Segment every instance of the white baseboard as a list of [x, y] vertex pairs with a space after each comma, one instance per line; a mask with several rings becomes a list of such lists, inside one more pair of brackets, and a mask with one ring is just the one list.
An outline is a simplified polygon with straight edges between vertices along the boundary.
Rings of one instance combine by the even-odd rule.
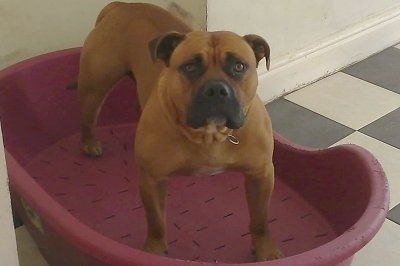
[[278, 97], [303, 87], [324, 77], [334, 73], [346, 67], [399, 42], [400, 42], [400, 7], [398, 7], [361, 23], [356, 26], [341, 32], [333, 36], [321, 44], [305, 51], [300, 52], [289, 60], [283, 60], [279, 62], [271, 62], [272, 68], [270, 72], [259, 72], [259, 83], [258, 94], [265, 103], [270, 101]]

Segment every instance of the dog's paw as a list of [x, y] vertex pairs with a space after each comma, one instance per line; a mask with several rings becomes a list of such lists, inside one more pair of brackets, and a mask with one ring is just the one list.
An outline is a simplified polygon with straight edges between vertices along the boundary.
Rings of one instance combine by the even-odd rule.
[[164, 256], [168, 254], [167, 247], [166, 243], [162, 240], [155, 240], [147, 239], [144, 248], [145, 252], [146, 251], [153, 254], [157, 255]]
[[254, 252], [256, 259], [257, 262], [264, 261], [275, 260], [284, 257], [284, 255], [276, 245], [269, 238], [268, 240], [260, 241], [255, 243], [254, 248]]
[[83, 153], [89, 156], [96, 157], [100, 157], [102, 154], [102, 148], [101, 144], [98, 140], [94, 139], [90, 139], [90, 140], [83, 141], [82, 146]]
[[268, 250], [258, 251], [260, 252], [255, 251], [256, 261], [260, 262], [263, 261], [275, 260], [284, 257], [283, 253], [281, 252], [279, 248], [275, 247]]

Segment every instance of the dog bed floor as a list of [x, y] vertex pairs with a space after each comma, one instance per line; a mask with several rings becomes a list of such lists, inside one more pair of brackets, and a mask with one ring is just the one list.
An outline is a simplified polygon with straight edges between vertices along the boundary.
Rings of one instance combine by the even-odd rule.
[[[145, 239], [146, 227], [144, 212], [138, 193], [133, 156], [135, 124], [102, 127], [97, 130], [98, 137], [102, 140], [104, 155], [100, 158], [88, 158], [80, 153], [80, 138], [79, 134], [63, 139], [39, 153], [26, 167], [33, 178], [66, 209], [86, 225], [119, 242], [141, 250]], [[169, 244], [169, 257], [187, 260], [234, 263], [251, 262], [254, 258], [251, 253], [248, 225], [249, 221], [244, 191], [244, 178], [241, 174], [229, 172], [212, 176], [202, 176], [198, 177], [184, 176], [170, 178], [168, 185], [167, 214], [167, 240]], [[286, 256], [295, 255], [319, 246], [337, 237], [334, 231], [324, 217], [298, 194], [280, 180], [277, 176], [272, 199], [268, 223], [273, 237]], [[171, 151], [172, 157], [175, 151]]]

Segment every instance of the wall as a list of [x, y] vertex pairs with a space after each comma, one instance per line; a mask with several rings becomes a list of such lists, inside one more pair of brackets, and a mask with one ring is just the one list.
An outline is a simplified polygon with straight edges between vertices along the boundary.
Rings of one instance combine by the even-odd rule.
[[0, 129], [0, 265], [9, 266], [13, 266], [18, 265], [17, 249], [16, 244], [14, 229], [12, 221], [11, 208], [10, 197], [9, 199], [8, 180], [6, 170], [4, 152], [1, 128]]
[[[11, 64], [30, 57], [47, 52], [60, 49], [81, 46], [88, 33], [93, 27], [96, 18], [99, 12], [107, 3], [112, 2], [111, 0], [32, 0], [26, 1], [0, 0], [0, 69]], [[187, 19], [193, 21], [193, 27], [198, 29], [206, 27], [206, 0], [177, 0], [173, 1], [163, 0], [148, 0], [144, 1], [128, 1], [131, 2], [150, 2], [164, 7], [168, 7], [176, 12], [173, 3], [177, 4], [187, 11], [189, 16]]]
[[218, 0], [208, 0], [207, 26], [209, 31], [218, 30], [230, 30], [240, 34], [255, 33], [265, 37], [271, 47], [271, 72], [267, 74], [265, 69], [260, 69], [260, 84], [259, 95], [266, 101], [305, 85], [348, 65], [379, 51], [400, 41], [400, 0], [338, 0], [332, 1], [310, 0], [303, 1], [289, 0], [276, 1], [272, 0], [230, 0], [228, 6], [228, 1]]
[[[272, 50], [271, 71], [267, 74], [265, 69], [260, 69], [260, 96], [266, 101], [303, 86], [354, 62], [358, 61], [395, 43], [400, 41], [400, 0], [339, 0], [331, 1], [309, 0], [304, 1], [288, 0], [275, 1], [271, 0], [174, 0], [146, 0], [164, 7], [171, 7], [171, 3], [175, 2], [189, 12], [188, 20], [193, 22], [194, 28], [201, 29], [215, 30], [231, 30], [240, 34], [255, 33], [262, 35], [268, 40]], [[0, 0], [0, 69], [6, 66], [29, 57], [50, 51], [82, 45], [84, 38], [93, 26], [94, 21], [100, 9], [111, 0], [36, 0], [24, 1]]]

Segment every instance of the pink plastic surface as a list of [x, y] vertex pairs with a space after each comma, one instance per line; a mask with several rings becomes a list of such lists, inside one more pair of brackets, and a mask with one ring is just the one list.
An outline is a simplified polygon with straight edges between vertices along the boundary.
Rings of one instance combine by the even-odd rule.
[[[133, 82], [128, 79], [122, 80], [111, 94], [102, 111], [98, 133], [104, 144], [104, 157], [97, 159], [87, 158], [79, 153], [79, 107], [76, 92], [64, 90], [65, 85], [77, 76], [80, 49], [76, 48], [40, 56], [0, 71], [0, 112], [8, 167], [14, 202], [46, 258], [53, 265], [114, 265], [185, 265], [210, 264], [216, 261], [221, 265], [240, 263], [244, 265], [253, 261], [247, 227], [248, 221], [243, 189], [243, 177], [237, 173], [227, 173], [211, 177], [173, 177], [169, 181], [167, 211], [169, 252], [168, 257], [155, 256], [141, 251], [145, 235], [145, 223], [143, 209], [137, 194], [133, 157], [135, 126], [138, 119], [136, 97]], [[341, 146], [325, 150], [312, 150], [294, 145], [276, 134], [274, 160], [277, 179], [271, 205], [271, 213], [268, 222], [275, 240], [286, 255], [285, 259], [257, 264], [265, 265], [350, 265], [352, 256], [374, 236], [384, 221], [388, 207], [388, 192], [387, 181], [379, 164], [371, 154], [359, 147], [352, 145]], [[30, 222], [21, 206], [21, 198], [40, 216], [43, 227], [42, 232]]]

